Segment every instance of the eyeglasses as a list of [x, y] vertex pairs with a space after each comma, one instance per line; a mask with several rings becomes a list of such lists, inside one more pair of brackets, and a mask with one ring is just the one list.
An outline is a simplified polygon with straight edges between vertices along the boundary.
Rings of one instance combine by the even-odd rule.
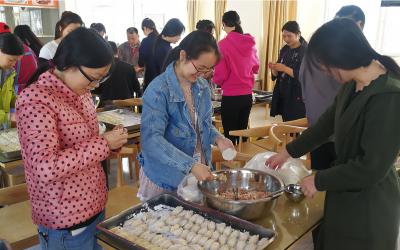
[[214, 69], [214, 67], [209, 68], [205, 70], [199, 70], [193, 62], [194, 61], [190, 60], [191, 63], [197, 72], [195, 73], [202, 74], [206, 74], [213, 71]]
[[109, 71], [107, 75], [99, 79], [93, 79], [83, 71], [83, 70], [79, 65], [78, 68], [81, 73], [90, 83], [91, 84], [95, 84], [97, 85], [102, 83], [109, 79], [110, 75], [111, 75], [110, 72], [112, 71]]

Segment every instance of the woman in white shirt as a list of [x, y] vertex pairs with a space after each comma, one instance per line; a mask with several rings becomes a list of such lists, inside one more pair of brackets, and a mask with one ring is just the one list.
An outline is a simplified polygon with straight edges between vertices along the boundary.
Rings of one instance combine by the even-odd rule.
[[48, 60], [53, 59], [54, 56], [58, 46], [62, 39], [71, 32], [76, 29], [82, 26], [83, 22], [80, 16], [77, 14], [70, 11], [64, 11], [62, 15], [60, 20], [56, 23], [55, 32], [55, 40], [49, 42], [44, 45], [40, 51], [39, 58], [45, 59]]

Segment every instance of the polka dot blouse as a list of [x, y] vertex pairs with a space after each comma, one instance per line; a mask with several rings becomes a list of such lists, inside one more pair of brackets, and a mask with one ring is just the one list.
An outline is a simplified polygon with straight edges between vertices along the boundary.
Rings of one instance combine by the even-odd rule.
[[40, 76], [38, 82], [28, 87], [19, 95], [16, 105], [16, 116], [18, 130], [25, 170], [25, 175], [32, 207], [32, 216], [34, 223], [53, 229], [67, 228], [85, 221], [105, 209], [107, 193], [105, 178], [100, 162], [108, 157], [110, 150], [106, 140], [98, 135], [98, 125], [95, 108], [89, 93], [80, 96], [71, 91], [65, 84], [49, 71]]

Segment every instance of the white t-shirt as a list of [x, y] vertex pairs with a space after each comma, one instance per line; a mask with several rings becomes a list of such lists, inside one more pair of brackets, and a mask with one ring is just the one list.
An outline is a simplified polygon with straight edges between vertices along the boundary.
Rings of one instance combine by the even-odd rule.
[[41, 49], [39, 55], [40, 58], [43, 58], [48, 60], [53, 59], [54, 56], [58, 47], [58, 43], [54, 40], [45, 44]]

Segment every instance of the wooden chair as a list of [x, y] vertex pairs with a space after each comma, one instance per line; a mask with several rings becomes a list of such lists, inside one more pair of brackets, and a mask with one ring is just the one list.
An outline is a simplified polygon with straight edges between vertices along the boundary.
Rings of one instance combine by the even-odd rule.
[[231, 161], [229, 161], [229, 162], [224, 159], [223, 160], [222, 154], [218, 148], [214, 146], [213, 148], [212, 146], [212, 163], [216, 168], [217, 171], [222, 169], [222, 163], [226, 163], [224, 165], [231, 168], [236, 168], [238, 164], [232, 164], [232, 162], [235, 162], [244, 163], [248, 161], [252, 158], [252, 155], [250, 155], [243, 153], [238, 152], [235, 158]]
[[119, 107], [128, 107], [132, 109], [132, 111], [138, 113], [139, 111], [138, 107], [143, 105], [143, 101], [142, 98], [128, 98], [130, 99], [114, 100], [113, 99], [112, 104]]
[[220, 133], [223, 133], [223, 127], [221, 117], [220, 115], [216, 115], [212, 117], [212, 121], [214, 125]]
[[[306, 127], [293, 126], [284, 124], [279, 124], [271, 127], [270, 132], [270, 137], [273, 143], [274, 143], [274, 147], [273, 151], [275, 152], [279, 151], [289, 143], [298, 137], [303, 131], [307, 129]], [[306, 159], [302, 159], [307, 167], [310, 167], [311, 163], [310, 160], [310, 156], [308, 153], [305, 158]]]
[[[122, 161], [123, 158], [128, 158], [129, 164], [129, 171], [130, 179], [133, 179], [133, 162], [135, 165], [135, 172], [136, 180], [139, 181], [139, 170], [140, 166], [136, 158], [138, 153], [140, 152], [140, 138], [137, 138], [137, 143], [125, 145], [120, 152], [116, 154], [115, 158], [117, 158], [117, 187], [124, 185]], [[120, 107], [129, 107], [134, 112], [139, 112], [138, 106], [142, 106], [143, 102], [142, 98], [129, 98], [131, 99], [115, 100], [112, 101], [113, 105]]]

